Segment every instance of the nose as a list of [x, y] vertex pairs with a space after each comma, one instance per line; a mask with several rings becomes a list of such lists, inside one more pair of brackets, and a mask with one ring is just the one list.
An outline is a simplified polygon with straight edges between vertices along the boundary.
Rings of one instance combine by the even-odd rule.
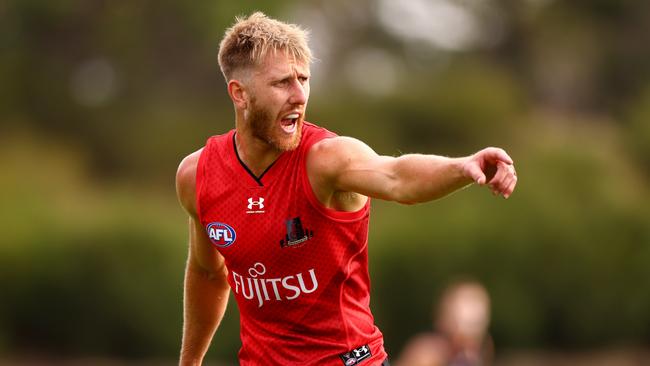
[[304, 84], [297, 80], [293, 84], [289, 101], [291, 104], [298, 105], [302, 105], [306, 104], [309, 96], [309, 86], [306, 82]]

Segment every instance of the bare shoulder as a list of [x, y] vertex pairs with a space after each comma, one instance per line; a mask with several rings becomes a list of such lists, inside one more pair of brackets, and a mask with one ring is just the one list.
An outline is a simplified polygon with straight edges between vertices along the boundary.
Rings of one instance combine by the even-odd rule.
[[176, 186], [177, 196], [181, 205], [190, 215], [195, 216], [196, 214], [196, 174], [198, 163], [202, 150], [202, 148], [192, 153], [184, 158], [179, 165], [176, 175]]
[[310, 170], [313, 170], [328, 175], [334, 175], [342, 169], [357, 161], [362, 161], [377, 155], [372, 149], [362, 141], [355, 138], [344, 136], [338, 136], [332, 138], [324, 139], [313, 145], [309, 152], [307, 163]]
[[330, 138], [326, 138], [314, 144], [310, 151], [320, 150], [323, 152], [330, 153], [334, 154], [338, 152], [351, 152], [356, 151], [371, 150], [365, 143], [358, 139], [352, 137], [344, 136], [338, 136]]
[[353, 184], [347, 184], [346, 176], [351, 172], [357, 170], [377, 154], [360, 140], [349, 137], [334, 137], [319, 141], [312, 147], [307, 157], [307, 174], [313, 190], [319, 201], [326, 207], [341, 211], [357, 211], [367, 203], [367, 197]]

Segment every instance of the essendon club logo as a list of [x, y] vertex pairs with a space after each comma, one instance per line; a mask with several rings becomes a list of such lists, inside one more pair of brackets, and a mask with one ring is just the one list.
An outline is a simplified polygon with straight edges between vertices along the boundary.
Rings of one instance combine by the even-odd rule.
[[300, 217], [296, 217], [285, 221], [287, 234], [286, 234], [284, 239], [280, 241], [280, 247], [290, 247], [299, 245], [303, 243], [312, 238], [314, 234], [313, 231], [307, 229], [303, 227]]
[[214, 245], [220, 248], [230, 247], [235, 241], [236, 239], [236, 233], [234, 229], [230, 226], [224, 223], [217, 222], [213, 222], [208, 225], [206, 229], [209, 238]]

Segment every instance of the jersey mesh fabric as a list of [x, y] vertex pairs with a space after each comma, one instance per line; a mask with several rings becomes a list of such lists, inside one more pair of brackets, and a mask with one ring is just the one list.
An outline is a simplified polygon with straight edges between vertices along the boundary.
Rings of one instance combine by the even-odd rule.
[[240, 365], [344, 365], [340, 355], [367, 344], [373, 356], [359, 363], [363, 365], [378, 365], [386, 358], [382, 334], [375, 325], [370, 309], [367, 245], [369, 210], [369, 203], [357, 212], [340, 212], [326, 208], [319, 203], [310, 186], [305, 167], [306, 155], [312, 145], [321, 139], [336, 136], [327, 130], [305, 122], [303, 126], [301, 143], [296, 150], [284, 152], [260, 178], [255, 178], [238, 158], [234, 143], [235, 130], [209, 138], [199, 160], [197, 171], [197, 202], [200, 220], [215, 247], [224, 257], [228, 271], [228, 280], [240, 310], [240, 333], [242, 344], [239, 357]]

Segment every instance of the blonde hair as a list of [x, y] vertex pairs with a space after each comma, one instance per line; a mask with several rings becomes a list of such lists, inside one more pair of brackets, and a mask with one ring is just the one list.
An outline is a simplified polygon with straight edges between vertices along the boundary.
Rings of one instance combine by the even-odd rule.
[[256, 12], [246, 18], [237, 17], [234, 25], [227, 30], [220, 44], [218, 59], [220, 68], [226, 80], [231, 80], [236, 72], [259, 65], [265, 59], [269, 52], [285, 51], [297, 61], [307, 63], [312, 62], [312, 53], [307, 44], [308, 32], [297, 25], [286, 23], [269, 18], [261, 12]]

